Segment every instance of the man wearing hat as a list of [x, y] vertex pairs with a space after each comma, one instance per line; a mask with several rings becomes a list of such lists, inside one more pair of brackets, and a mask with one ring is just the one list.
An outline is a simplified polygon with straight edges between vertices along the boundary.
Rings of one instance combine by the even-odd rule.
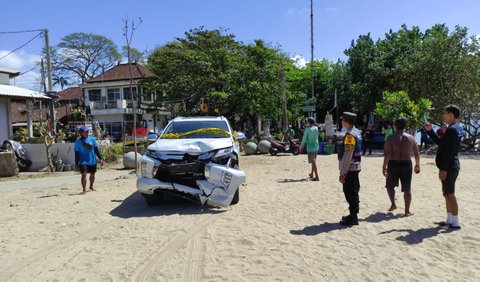
[[355, 128], [356, 118], [356, 114], [349, 112], [344, 112], [342, 116], [342, 125], [346, 132], [338, 148], [339, 171], [340, 170], [339, 182], [343, 184], [343, 189], [345, 198], [349, 205], [349, 215], [342, 217], [340, 224], [349, 226], [358, 225], [359, 201], [359, 191], [360, 187], [359, 176], [362, 151], [362, 141], [361, 132]]
[[104, 162], [99, 151], [98, 145], [96, 141], [93, 137], [89, 136], [89, 131], [86, 127], [82, 127], [79, 129], [80, 137], [74, 144], [75, 158], [75, 164], [79, 169], [81, 173], [82, 195], [86, 194], [86, 185], [87, 181], [86, 176], [88, 172], [90, 175], [90, 184], [89, 188], [91, 191], [95, 191], [93, 186], [95, 179], [95, 175], [97, 168], [97, 156], [100, 161], [100, 165], [103, 166]]

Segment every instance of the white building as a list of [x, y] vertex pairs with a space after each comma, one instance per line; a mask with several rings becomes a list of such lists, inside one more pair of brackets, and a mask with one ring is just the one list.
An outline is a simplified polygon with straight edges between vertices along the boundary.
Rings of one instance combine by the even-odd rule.
[[[87, 81], [81, 85], [85, 102], [95, 120], [98, 121], [103, 130], [108, 132], [115, 139], [121, 139], [124, 134], [130, 135], [132, 133], [133, 121], [132, 99], [130, 91], [130, 72], [128, 64], [119, 64], [101, 74]], [[136, 63], [132, 63], [133, 87], [133, 94], [139, 93], [136, 112], [139, 123], [136, 127], [145, 127], [150, 131], [156, 132], [165, 126], [171, 114], [162, 107], [150, 113], [147, 109], [153, 104], [155, 97], [152, 93], [143, 93], [142, 89], [138, 90], [138, 82], [144, 78], [156, 76], [155, 74], [141, 65]]]
[[43, 94], [35, 91], [10, 85], [10, 79], [20, 75], [19, 71], [14, 71], [2, 68], [0, 68], [0, 146], [4, 140], [11, 139], [13, 134], [12, 121], [12, 101], [20, 101], [26, 104], [27, 123], [27, 127], [29, 130], [29, 135], [33, 137], [32, 118], [32, 103], [36, 100], [49, 100], [50, 98]]

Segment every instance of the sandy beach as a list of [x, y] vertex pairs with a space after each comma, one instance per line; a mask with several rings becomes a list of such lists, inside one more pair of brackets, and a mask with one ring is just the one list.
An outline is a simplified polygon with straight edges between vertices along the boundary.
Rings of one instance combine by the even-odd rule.
[[[134, 177], [119, 177], [115, 180], [105, 180], [97, 183], [95, 191], [83, 196], [78, 195], [81, 189], [79, 184], [62, 184], [43, 187], [0, 191], [0, 281], [474, 281], [480, 277], [480, 181], [478, 175], [479, 160], [472, 158], [461, 159], [462, 170], [457, 185], [457, 194], [463, 227], [458, 231], [438, 228], [433, 222], [445, 219], [445, 209], [436, 167], [432, 158], [422, 158], [422, 173], [413, 178], [412, 217], [403, 217], [403, 198], [400, 192], [397, 196], [399, 209], [391, 214], [386, 213], [390, 203], [384, 187], [385, 180], [381, 173], [382, 157], [364, 157], [361, 175], [360, 208], [360, 225], [345, 229], [336, 223], [349, 211], [338, 180], [336, 156], [318, 156], [320, 183], [307, 180], [308, 168], [306, 156], [258, 156], [241, 156], [240, 165], [247, 175], [247, 183], [242, 187], [240, 204], [224, 209], [203, 209], [198, 205], [178, 198], [167, 198], [161, 206], [148, 207], [136, 190]], [[108, 169], [100, 171], [98, 175], [111, 173]]]

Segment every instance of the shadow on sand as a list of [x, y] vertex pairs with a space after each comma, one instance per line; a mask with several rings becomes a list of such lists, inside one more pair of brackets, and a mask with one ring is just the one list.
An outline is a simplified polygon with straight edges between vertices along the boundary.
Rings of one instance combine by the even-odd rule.
[[[208, 207], [202, 207], [201, 205], [175, 196], [165, 195], [161, 203], [157, 206], [148, 206], [143, 197], [138, 192], [134, 192], [128, 197], [122, 201], [120, 205], [113, 209], [110, 213], [110, 215], [121, 218], [144, 217], [151, 217], [175, 215], [183, 215], [204, 214], [221, 213], [225, 211], [225, 210]], [[115, 199], [111, 202], [118, 202], [119, 200]]]
[[388, 213], [379, 212], [372, 214], [364, 219], [358, 220], [362, 222], [376, 223], [402, 218], [403, 216], [403, 214], [398, 214]]
[[385, 234], [397, 232], [405, 232], [409, 234], [405, 235], [401, 235], [395, 239], [399, 241], [403, 241], [408, 244], [413, 245], [422, 243], [426, 239], [434, 237], [438, 235], [443, 234], [450, 233], [456, 231], [456, 229], [452, 229], [444, 228], [437, 226], [438, 227], [424, 228], [418, 230], [406, 229], [393, 229], [389, 231], [384, 231], [379, 234]]
[[338, 223], [331, 223], [325, 222], [325, 223], [318, 225], [308, 226], [301, 230], [291, 230], [290, 233], [294, 235], [298, 235], [313, 236], [318, 235], [323, 233], [327, 233], [332, 231], [346, 229], [351, 228], [351, 226], [345, 226], [341, 225]]
[[308, 178], [305, 178], [301, 179], [281, 179], [276, 182], [280, 183], [291, 183], [304, 182], [308, 182]]

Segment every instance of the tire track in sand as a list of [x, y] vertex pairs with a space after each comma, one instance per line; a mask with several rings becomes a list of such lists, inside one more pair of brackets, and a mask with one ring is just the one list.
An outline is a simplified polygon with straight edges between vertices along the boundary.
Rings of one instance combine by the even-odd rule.
[[[188, 242], [193, 237], [198, 234], [211, 224], [217, 220], [222, 216], [222, 213], [215, 213], [210, 215], [205, 219], [199, 223], [194, 224], [194, 227], [187, 231], [177, 235], [170, 241], [155, 250], [145, 259], [146, 263], [138, 268], [132, 276], [132, 281], [155, 281], [157, 277], [157, 273], [161, 272], [162, 268], [167, 262], [169, 257]], [[190, 268], [187, 272], [191, 273]]]
[[201, 237], [204, 232], [200, 232], [195, 235], [189, 240], [187, 250], [187, 255], [185, 263], [185, 268], [183, 277], [184, 281], [190, 282], [193, 281], [200, 281], [200, 262], [203, 261], [201, 255], [202, 250]]
[[[80, 235], [76, 237], [68, 238], [62, 241], [49, 246], [27, 257], [21, 261], [12, 264], [0, 270], [0, 281], [9, 281], [14, 279], [16, 275], [24, 269], [30, 267], [35, 267], [40, 265], [44, 265], [44, 271], [48, 268], [53, 264], [61, 264], [64, 262], [70, 260], [71, 255], [76, 255], [75, 250], [84, 248], [85, 241], [101, 234], [105, 229], [111, 225], [115, 218], [109, 218], [86, 230], [80, 230]], [[130, 212], [130, 210], [138, 209], [138, 213], [142, 213], [148, 211], [148, 207], [144, 206], [133, 206], [117, 211], [120, 213]], [[58, 262], [58, 258], [62, 258], [62, 262]], [[72, 254], [66, 256], [64, 254]]]

